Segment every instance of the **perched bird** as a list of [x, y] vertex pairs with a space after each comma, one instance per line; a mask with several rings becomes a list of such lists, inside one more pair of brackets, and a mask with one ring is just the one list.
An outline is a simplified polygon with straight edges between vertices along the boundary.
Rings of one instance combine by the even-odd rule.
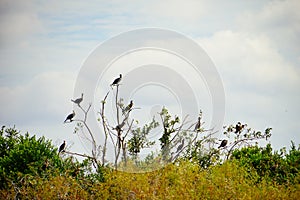
[[122, 78], [122, 74], [120, 74], [118, 78], [116, 78], [110, 86], [118, 85], [120, 82]]
[[75, 99], [77, 100], [72, 100], [71, 98], [71, 101], [79, 105], [80, 105], [80, 104], [83, 100], [83, 93], [82, 93], [80, 98]]
[[242, 122], [238, 122], [236, 125], [235, 129], [235, 133], [241, 133], [241, 132], [244, 127], [245, 126], [240, 123]]
[[65, 123], [69, 120], [70, 122], [74, 121], [72, 120], [75, 115], [75, 113], [73, 109], [73, 113], [69, 114], [65, 120], [64, 123]]
[[66, 144], [64, 140], [63, 144], [60, 145], [59, 149], [59, 153], [62, 152], [66, 151], [65, 150], [64, 151], [65, 147]]
[[177, 148], [176, 154], [177, 153], [183, 148], [185, 140], [183, 138], [181, 142], [181, 143]]
[[223, 139], [219, 147], [217, 148], [221, 148], [226, 146], [228, 141], [224, 139], [224, 141]]
[[120, 124], [115, 127], [115, 129], [118, 131], [120, 131], [125, 124], [125, 120]]
[[131, 100], [129, 104], [130, 105], [125, 106], [127, 107], [123, 110], [123, 115], [127, 112], [131, 110], [133, 106], [133, 101]]
[[201, 118], [202, 117], [198, 117], [198, 121], [196, 125], [195, 126], [194, 132], [195, 131], [197, 131], [198, 133], [200, 126], [201, 128], [201, 120], [200, 122]]

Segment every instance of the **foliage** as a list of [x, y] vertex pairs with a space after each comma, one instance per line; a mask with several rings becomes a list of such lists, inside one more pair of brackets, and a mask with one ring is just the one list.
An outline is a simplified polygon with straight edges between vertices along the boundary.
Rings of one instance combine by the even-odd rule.
[[133, 159], [137, 159], [139, 152], [140, 154], [141, 149], [151, 147], [153, 144], [154, 146], [155, 141], [149, 141], [147, 137], [150, 131], [155, 128], [159, 125], [158, 122], [156, 122], [154, 118], [153, 118], [152, 122], [143, 126], [143, 128], [138, 127], [138, 128], [132, 130], [132, 136], [128, 141], [128, 150], [130, 155], [132, 155]]
[[[184, 157], [185, 159], [198, 164], [202, 169], [206, 169], [209, 168], [209, 167], [217, 164], [220, 163], [220, 151], [216, 149], [212, 148], [207, 148], [204, 146], [205, 142], [210, 142], [208, 141], [203, 142], [203, 140], [198, 140], [195, 145], [191, 146], [187, 151]], [[214, 140], [214, 138], [210, 139], [207, 140]]]
[[286, 187], [273, 182], [263, 180], [259, 183], [255, 182], [258, 175], [254, 172], [249, 172], [246, 168], [241, 166], [235, 161], [228, 161], [222, 164], [211, 167], [206, 170], [202, 170], [198, 165], [186, 161], [182, 161], [175, 164], [171, 164], [162, 169], [150, 173], [132, 174], [111, 170], [107, 170], [105, 174], [105, 181], [93, 183], [83, 179], [78, 182], [74, 177], [68, 175], [51, 177], [47, 180], [37, 177], [31, 177], [31, 182], [28, 178], [18, 193], [12, 188], [0, 191], [0, 199], [12, 199], [16, 197], [31, 199], [155, 199], [251, 199], [298, 199], [300, 192], [300, 184], [290, 184]]
[[164, 131], [161, 138], [159, 139], [160, 141], [161, 149], [163, 150], [162, 154], [165, 155], [169, 153], [170, 139], [172, 133], [176, 132], [176, 130], [175, 125], [179, 123], [180, 121], [178, 116], [175, 116], [173, 120], [171, 117], [171, 116], [166, 108], [163, 108], [160, 114], [162, 120], [163, 126]]
[[15, 188], [19, 188], [25, 180], [31, 177], [39, 177], [47, 179], [48, 177], [65, 174], [78, 178], [85, 178], [103, 180], [100, 172], [95, 174], [89, 173], [92, 171], [91, 162], [87, 159], [80, 163], [72, 157], [64, 158], [64, 155], [59, 155], [56, 147], [53, 147], [50, 140], [46, 140], [44, 137], [36, 138], [36, 136], [31, 136], [27, 132], [24, 136], [15, 128], [6, 128], [3, 126], [0, 132], [0, 155], [1, 153], [0, 162], [0, 188], [5, 188], [12, 184]]
[[225, 125], [224, 130], [225, 128], [224, 134], [228, 139], [233, 138], [233, 141], [229, 144], [228, 144], [226, 148], [228, 152], [227, 153], [226, 158], [228, 159], [233, 151], [238, 148], [240, 148], [246, 145], [250, 147], [253, 143], [257, 143], [260, 139], [261, 140], [265, 139], [267, 141], [271, 136], [271, 132], [272, 128], [266, 128], [264, 132], [253, 130], [255, 129], [249, 128], [247, 124], [243, 124], [239, 122], [235, 125], [230, 125], [226, 127]]
[[43, 137], [37, 139], [35, 136], [30, 137], [28, 133], [21, 135], [19, 131], [14, 128], [6, 128], [3, 126], [0, 132], [1, 133], [0, 146], [1, 151], [0, 164], [0, 187], [6, 186], [8, 182], [18, 183], [23, 176], [20, 174], [42, 175], [44, 171], [51, 166], [52, 167], [60, 169], [62, 168], [62, 164], [57, 153], [57, 149], [52, 147], [51, 142]]
[[[162, 135], [159, 139], [161, 148], [160, 152], [163, 162], [170, 162], [174, 161], [180, 157], [181, 157], [181, 153], [185, 152], [189, 147], [194, 145], [197, 141], [197, 136], [202, 132], [200, 124], [196, 130], [191, 128], [196, 124], [190, 124], [187, 120], [188, 115], [182, 120], [177, 116], [172, 117], [168, 110], [164, 106], [159, 114], [160, 116], [163, 129]], [[201, 117], [197, 120], [200, 122]]]
[[[229, 159], [232, 154], [233, 150], [239, 149], [245, 146], [250, 146], [257, 143], [260, 140], [266, 139], [267, 141], [271, 135], [271, 128], [267, 128], [264, 132], [258, 131], [247, 127], [247, 124], [243, 124], [239, 122], [235, 125], [224, 126], [224, 136], [227, 138], [222, 140], [212, 136], [215, 132], [211, 132], [207, 135], [202, 136], [201, 139], [197, 140], [194, 144], [189, 146], [184, 153], [183, 158], [190, 161], [198, 164], [201, 168], [205, 169], [211, 166], [216, 165], [221, 163], [225, 160]], [[221, 147], [220, 143], [216, 142], [218, 141], [222, 142], [222, 141], [226, 140], [225, 146]], [[217, 148], [214, 146], [217, 145]]]
[[300, 168], [300, 144], [298, 150], [292, 142], [291, 149], [287, 154], [285, 147], [278, 152], [277, 151], [273, 152], [270, 143], [265, 147], [253, 146], [240, 149], [236, 150], [232, 153], [232, 159], [238, 160], [240, 165], [250, 168], [254, 169], [258, 173], [259, 177], [259, 181], [264, 178], [269, 179], [272, 181], [275, 181], [280, 184], [290, 183], [294, 183], [297, 181], [300, 181], [299, 179], [297, 180], [296, 177], [299, 176]]
[[[202, 162], [192, 162], [184, 157], [177, 160], [156, 171], [145, 173], [126, 173], [103, 167], [95, 169], [92, 164], [93, 159], [86, 159], [81, 162], [65, 155], [58, 155], [57, 149], [52, 146], [50, 141], [46, 140], [42, 137], [37, 139], [34, 135], [30, 138], [29, 134], [22, 135], [14, 128], [1, 127], [1, 178], [0, 199], [200, 199], [297, 199], [300, 194], [300, 175], [299, 171], [300, 155], [300, 145], [297, 149], [293, 143], [288, 153], [284, 148], [277, 152], [272, 151], [271, 145], [261, 148], [257, 146], [246, 147], [234, 150], [230, 159], [223, 162], [217, 157], [222, 152], [216, 149], [198, 157]], [[143, 167], [149, 167], [149, 162], [155, 166], [160, 159], [152, 154], [139, 164]], [[127, 166], [132, 167], [132, 172], [136, 170], [130, 159]], [[49, 164], [45, 169], [44, 159], [48, 160]], [[206, 155], [216, 154], [208, 158]], [[198, 148], [203, 149], [203, 145]], [[215, 160], [210, 159], [215, 156]]]

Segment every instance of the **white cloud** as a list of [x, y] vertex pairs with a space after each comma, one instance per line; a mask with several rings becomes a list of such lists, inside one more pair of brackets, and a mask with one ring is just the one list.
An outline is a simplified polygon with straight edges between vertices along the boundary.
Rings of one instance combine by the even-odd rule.
[[248, 30], [254, 29], [257, 31], [261, 30], [262, 31], [266, 31], [268, 32], [277, 29], [277, 31], [284, 31], [282, 32], [289, 31], [287, 32], [299, 31], [300, 26], [299, 25], [300, 15], [299, 10], [300, 2], [296, 0], [287, 0], [289, 1], [283, 0], [285, 1], [270, 1], [260, 10], [255, 12], [251, 11], [246, 12], [238, 18], [239, 25]]
[[36, 33], [42, 30], [42, 25], [36, 12], [35, 7], [32, 1], [21, 1], [17, 2], [6, 0], [0, 2], [0, 11], [1, 9], [0, 16], [0, 46], [7, 45], [23, 45], [27, 43], [28, 37], [32, 36], [32, 34]]
[[[243, 121], [248, 123], [254, 128], [262, 130], [267, 127], [273, 127], [273, 133], [272, 142], [277, 149], [283, 146], [288, 146], [291, 140], [300, 143], [296, 136], [298, 129], [293, 122], [297, 117], [300, 110], [298, 103], [300, 99], [299, 93], [300, 77], [300, 73], [298, 68], [278, 51], [273, 40], [265, 35], [255, 34], [248, 34], [248, 32], [227, 30], [218, 32], [211, 37], [198, 40], [214, 61], [221, 74], [225, 88], [226, 100], [226, 115], [225, 119], [226, 123], [233, 123], [237, 121]], [[283, 133], [286, 137], [281, 137]]]
[[300, 44], [300, 11], [299, 13], [300, 2], [296, 0], [289, 0], [287, 1], [271, 1], [266, 4], [261, 10], [255, 12], [251, 11], [246, 12], [238, 18], [238, 25], [241, 30], [253, 35], [265, 35], [272, 40], [278, 51], [286, 57], [299, 65], [300, 64], [299, 59], [300, 46], [297, 44]]
[[177, 22], [178, 24], [178, 20], [181, 23], [185, 21], [189, 21], [189, 23], [193, 23], [196, 22], [209, 11], [207, 9], [208, 5], [204, 1], [194, 0], [187, 1], [183, 4], [182, 1], [174, 0], [166, 0], [164, 1], [157, 1], [154, 3], [150, 3], [145, 6], [140, 6], [139, 11], [137, 12], [142, 13], [150, 18], [161, 18], [164, 20], [168, 19], [169, 20], [173, 20]]
[[0, 87], [0, 93], [3, 94], [0, 107], [1, 113], [0, 115], [1, 123], [6, 124], [17, 124], [15, 125], [34, 124], [37, 122], [46, 123], [51, 123], [54, 121], [63, 121], [64, 115], [69, 112], [72, 107], [70, 100], [72, 96], [74, 80], [75, 80], [75, 74], [71, 72], [49, 72], [43, 73], [35, 77], [27, 84], [14, 87]]
[[260, 90], [260, 88], [283, 87], [295, 87], [300, 80], [300, 74], [296, 67], [291, 63], [285, 60], [272, 43], [269, 38], [259, 35], [255, 37], [242, 32], [235, 32], [228, 30], [216, 33], [212, 37], [199, 40], [200, 44], [204, 47], [215, 62], [217, 66], [222, 73], [222, 75], [227, 77], [230, 82], [238, 82], [243, 83], [243, 85], [252, 87], [253, 89]]

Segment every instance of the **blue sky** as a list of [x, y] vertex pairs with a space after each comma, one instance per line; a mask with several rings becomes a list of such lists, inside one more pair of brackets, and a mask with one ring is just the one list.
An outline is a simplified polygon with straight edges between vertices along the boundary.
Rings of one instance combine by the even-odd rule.
[[224, 84], [226, 100], [226, 110], [224, 124], [229, 124], [241, 121], [258, 130], [273, 126], [272, 144], [277, 148], [290, 145], [291, 140], [300, 143], [299, 131], [300, 93], [300, 14], [298, 10], [300, 4], [297, 0], [285, 1], [176, 1], [84, 1], [80, 2], [68, 1], [22, 1], [18, 2], [5, 0], [0, 2], [0, 90], [1, 94], [0, 107], [0, 123], [9, 126], [16, 125], [19, 129], [50, 138], [58, 145], [66, 138], [68, 143], [80, 150], [79, 142], [77, 136], [72, 134], [73, 124], [63, 125], [62, 121], [72, 108], [70, 101], [72, 97], [77, 75], [83, 62], [94, 48], [102, 42], [119, 33], [137, 28], [150, 27], [157, 27], [175, 30], [186, 35], [199, 43], [214, 62]]

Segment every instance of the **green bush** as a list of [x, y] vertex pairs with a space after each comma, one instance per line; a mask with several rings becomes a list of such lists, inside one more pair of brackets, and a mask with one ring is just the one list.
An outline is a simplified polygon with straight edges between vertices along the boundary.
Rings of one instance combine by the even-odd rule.
[[273, 152], [270, 144], [264, 147], [253, 146], [235, 150], [232, 154], [231, 159], [236, 159], [241, 165], [246, 167], [249, 169], [254, 169], [258, 173], [259, 177], [259, 181], [265, 178], [271, 181], [275, 181], [280, 184], [293, 183], [297, 181], [296, 177], [299, 176], [300, 168], [300, 145], [297, 150], [295, 146], [292, 142], [291, 150], [287, 153], [285, 148], [282, 148], [278, 153], [277, 151]]
[[80, 163], [72, 157], [66, 157], [58, 154], [57, 148], [52, 145], [50, 140], [46, 140], [44, 137], [36, 138], [36, 136], [30, 136], [27, 132], [24, 136], [15, 128], [6, 128], [3, 126], [0, 131], [0, 188], [5, 188], [11, 185], [18, 187], [22, 185], [24, 181], [25, 181], [31, 177], [37, 177], [46, 178], [59, 175], [70, 175], [79, 179], [83, 177], [87, 178], [91, 181], [102, 180], [101, 171], [99, 168], [99, 173], [91, 173], [92, 171], [91, 163], [88, 159]]
[[19, 131], [14, 128], [6, 128], [3, 126], [0, 132], [0, 186], [2, 188], [8, 185], [8, 183], [19, 183], [25, 174], [30, 175], [41, 175], [50, 167], [59, 168], [63, 167], [61, 161], [57, 153], [57, 149], [52, 146], [50, 141], [42, 137], [37, 139], [35, 136], [30, 137], [28, 133], [21, 135]]

